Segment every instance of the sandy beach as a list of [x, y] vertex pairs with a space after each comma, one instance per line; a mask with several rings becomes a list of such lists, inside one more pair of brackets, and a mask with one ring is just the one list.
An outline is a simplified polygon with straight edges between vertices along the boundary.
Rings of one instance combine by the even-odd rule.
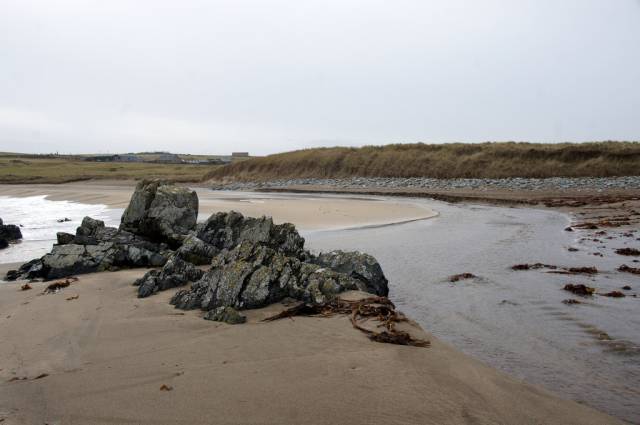
[[[58, 423], [69, 424], [135, 423], [140, 424], [210, 423], [229, 424], [496, 424], [617, 424], [618, 420], [574, 402], [559, 399], [538, 388], [518, 382], [457, 351], [412, 325], [411, 333], [432, 340], [429, 348], [406, 347], [372, 342], [353, 328], [345, 316], [329, 318], [297, 318], [265, 323], [259, 321], [282, 307], [278, 305], [249, 312], [248, 324], [233, 326], [202, 320], [200, 311], [179, 312], [167, 303], [173, 290], [140, 301], [130, 283], [145, 272], [137, 270], [80, 276], [80, 280], [57, 293], [42, 295], [45, 283], [32, 283], [33, 289], [22, 292], [18, 283], [0, 285], [0, 340], [0, 378], [0, 417], [8, 424]], [[171, 391], [159, 390], [165, 384]]]
[[[297, 424], [512, 424], [615, 424], [623, 422], [584, 405], [558, 397], [541, 388], [509, 376], [461, 352], [412, 323], [404, 326], [415, 337], [431, 340], [429, 348], [406, 347], [372, 342], [352, 327], [346, 315], [326, 318], [297, 318], [265, 323], [260, 320], [284, 308], [281, 304], [247, 312], [248, 323], [234, 326], [202, 320], [202, 311], [179, 311], [167, 303], [175, 289], [139, 300], [131, 283], [145, 273], [143, 269], [81, 275], [79, 281], [55, 294], [42, 294], [46, 283], [31, 283], [32, 290], [20, 291], [21, 282], [0, 284], [0, 340], [0, 419], [9, 424], [53, 423], [70, 424], [144, 423]], [[213, 191], [197, 187], [202, 213], [234, 209], [249, 215], [273, 215], [276, 222], [290, 221], [307, 230], [403, 222], [436, 216], [436, 212], [421, 203], [398, 199], [284, 194], [272, 195]], [[114, 208], [125, 208], [133, 189], [132, 183], [106, 184], [94, 182], [59, 185], [0, 186], [0, 196], [45, 196], [49, 199], [101, 204]], [[0, 264], [0, 275], [16, 265]]]
[[[280, 195], [274, 198], [252, 194], [233, 192], [215, 192], [205, 187], [195, 187], [200, 201], [200, 215], [205, 217], [215, 212], [234, 210], [248, 216], [258, 216], [265, 215], [273, 217], [275, 223], [291, 222], [303, 230], [312, 230], [334, 228], [344, 228], [371, 225], [379, 225], [423, 219], [434, 217], [437, 213], [421, 205], [391, 200], [383, 202], [379, 200], [364, 197], [356, 198], [345, 195], [322, 199], [308, 195]], [[41, 184], [29, 185], [0, 185], [0, 196], [24, 197], [46, 195], [47, 199], [57, 201], [71, 201], [89, 204], [104, 204], [111, 208], [126, 208], [135, 186], [134, 181], [89, 181], [54, 185]]]

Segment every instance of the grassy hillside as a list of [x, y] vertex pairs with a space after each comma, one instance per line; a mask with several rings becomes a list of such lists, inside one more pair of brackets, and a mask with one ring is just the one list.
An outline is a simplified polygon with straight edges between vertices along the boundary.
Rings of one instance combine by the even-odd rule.
[[57, 183], [93, 179], [128, 179], [159, 178], [181, 182], [190, 182], [201, 181], [206, 173], [219, 166], [203, 165], [176, 164], [140, 163], [124, 163], [116, 162], [112, 163], [88, 162], [79, 157], [49, 157], [30, 155], [0, 154], [0, 183]]
[[459, 144], [398, 144], [382, 146], [368, 146], [360, 148], [325, 148], [309, 149], [266, 156], [224, 166], [209, 172], [204, 178], [211, 180], [262, 180], [296, 178], [340, 178], [356, 176], [365, 177], [410, 177], [465, 178], [544, 177], [571, 176], [615, 176], [640, 175], [640, 142], [608, 142], [573, 144], [510, 143]]

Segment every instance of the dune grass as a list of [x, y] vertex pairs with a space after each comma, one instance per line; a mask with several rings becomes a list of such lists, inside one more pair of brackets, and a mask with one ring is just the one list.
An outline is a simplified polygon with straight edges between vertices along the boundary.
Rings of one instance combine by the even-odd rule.
[[142, 163], [127, 163], [121, 162], [107, 163], [83, 161], [80, 157], [40, 157], [32, 155], [25, 156], [6, 154], [0, 156], [0, 183], [61, 183], [84, 180], [95, 179], [139, 180], [145, 178], [157, 178], [180, 182], [196, 182], [201, 181], [206, 173], [219, 166], [211, 165], [176, 164]]
[[266, 156], [224, 166], [211, 171], [204, 178], [208, 180], [266, 181], [274, 179], [307, 178], [389, 177], [476, 178], [538, 177], [595, 177], [640, 175], [640, 142], [612, 142], [544, 144], [505, 142], [507, 143], [455, 144], [399, 144], [353, 148], [340, 147], [308, 149]]

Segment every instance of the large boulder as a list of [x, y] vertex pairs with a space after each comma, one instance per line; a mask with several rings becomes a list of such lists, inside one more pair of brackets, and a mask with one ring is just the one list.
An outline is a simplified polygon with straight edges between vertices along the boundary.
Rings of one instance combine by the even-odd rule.
[[340, 250], [336, 250], [326, 253], [321, 253], [320, 255], [310, 258], [309, 262], [316, 264], [322, 267], [326, 267], [337, 272], [346, 274], [362, 282], [365, 287], [365, 291], [381, 296], [387, 296], [389, 291], [388, 286], [388, 281], [384, 275], [381, 267], [375, 258], [368, 254], [357, 252], [344, 252]]
[[120, 229], [158, 241], [166, 242], [173, 246], [179, 246], [184, 236], [195, 227], [198, 213], [198, 198], [196, 192], [184, 187], [176, 186], [166, 182], [145, 180], [137, 184], [129, 204], [121, 218]]

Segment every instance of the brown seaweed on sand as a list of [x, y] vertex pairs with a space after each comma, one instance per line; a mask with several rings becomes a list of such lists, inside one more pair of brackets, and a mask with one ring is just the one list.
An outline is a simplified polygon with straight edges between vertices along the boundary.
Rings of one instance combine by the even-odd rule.
[[595, 292], [595, 288], [589, 287], [583, 284], [566, 284], [563, 289], [567, 291], [571, 292], [577, 295], [587, 296], [591, 296]]
[[539, 269], [546, 268], [554, 270], [558, 268], [557, 266], [540, 263], [536, 263], [532, 264], [520, 264], [514, 265], [510, 268], [513, 270], [519, 271], [520, 270], [534, 270]]
[[44, 292], [47, 293], [53, 293], [57, 292], [57, 291], [67, 287], [73, 282], [78, 281], [78, 277], [70, 277], [63, 280], [57, 281], [52, 283], [47, 286]]
[[448, 278], [449, 282], [457, 282], [461, 280], [470, 279], [476, 278], [477, 276], [473, 274], [468, 272], [464, 272], [459, 274], [453, 275]]
[[608, 297], [619, 298], [625, 297], [625, 294], [619, 291], [613, 291], [606, 293], [601, 293], [597, 295], [599, 295]]
[[547, 273], [566, 274], [597, 274], [598, 272], [597, 268], [595, 267], [590, 267], [586, 266], [588, 267], [572, 267], [562, 270], [556, 270], [550, 271]]
[[[395, 323], [407, 321], [406, 317], [395, 310], [395, 306], [387, 297], [370, 297], [355, 301], [349, 301], [336, 298], [325, 303], [315, 304], [302, 303], [286, 309], [280, 313], [263, 319], [263, 321], [271, 321], [294, 316], [315, 316], [328, 317], [338, 314], [349, 314], [353, 327], [364, 333], [372, 340], [377, 342], [422, 347], [430, 346], [430, 341], [414, 338], [409, 333], [395, 329]], [[384, 328], [380, 333], [360, 326], [360, 319], [367, 319], [372, 318], [380, 322], [378, 326]]]
[[615, 249], [616, 254], [628, 256], [640, 256], [640, 249], [630, 248], [625, 248]]
[[640, 276], [640, 268], [631, 267], [626, 265], [625, 263], [618, 268], [618, 271], [631, 273], [634, 274], [639, 274]]
[[512, 266], [511, 269], [515, 271], [532, 270], [544, 269], [548, 269], [547, 273], [566, 274], [597, 274], [598, 272], [597, 268], [592, 266], [574, 267], [560, 267], [560, 266], [538, 263], [529, 264], [525, 263], [526, 264], [517, 264]]

